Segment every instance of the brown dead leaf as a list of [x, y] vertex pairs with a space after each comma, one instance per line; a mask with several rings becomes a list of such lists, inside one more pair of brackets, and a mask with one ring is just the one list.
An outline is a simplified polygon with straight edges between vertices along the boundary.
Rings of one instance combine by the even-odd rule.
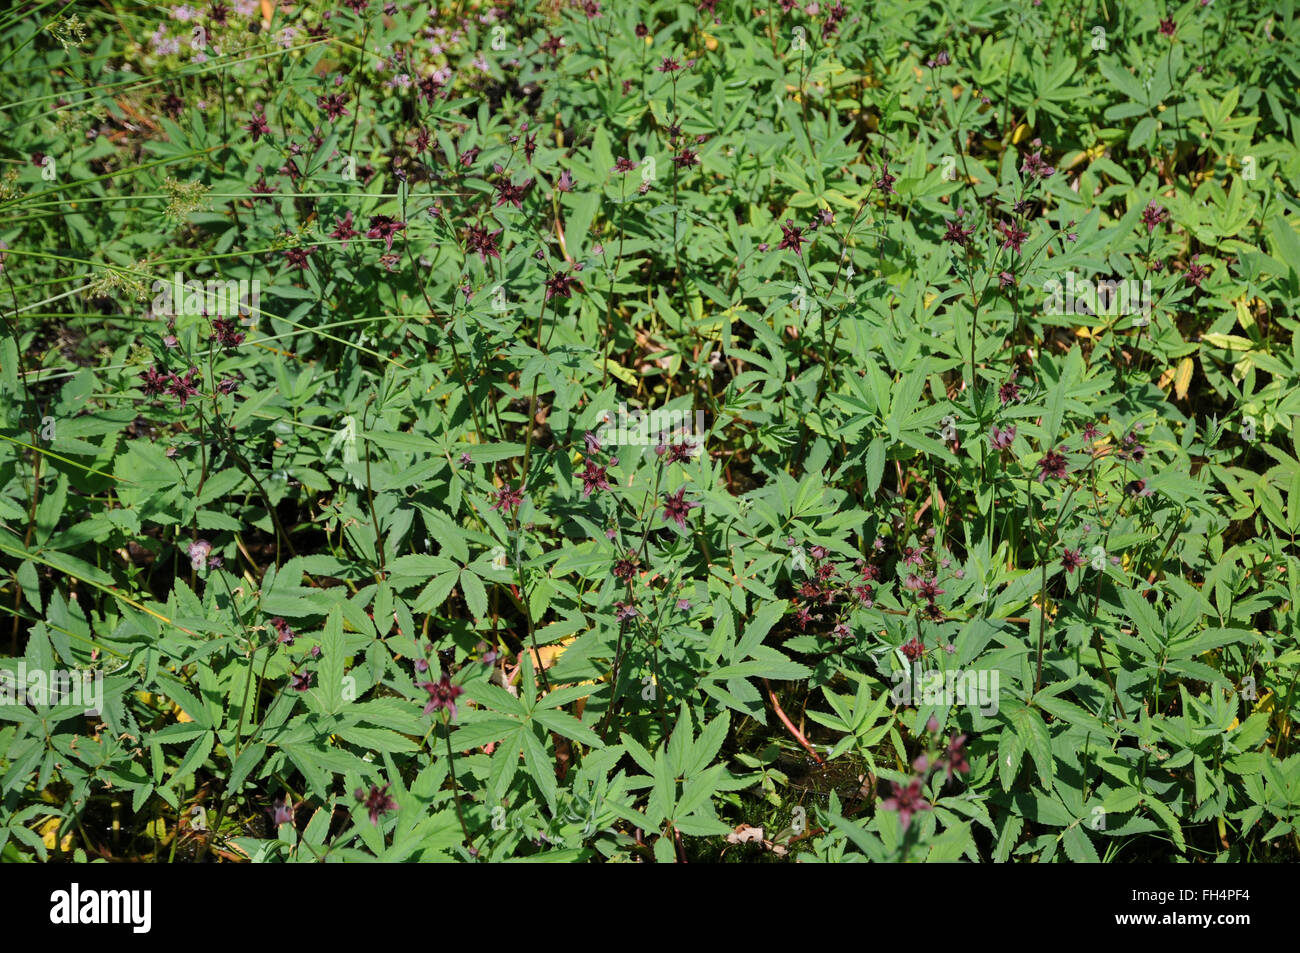
[[764, 829], [760, 827], [755, 827], [742, 823], [726, 836], [727, 842], [733, 844], [740, 844], [753, 842], [760, 843], [764, 842]]

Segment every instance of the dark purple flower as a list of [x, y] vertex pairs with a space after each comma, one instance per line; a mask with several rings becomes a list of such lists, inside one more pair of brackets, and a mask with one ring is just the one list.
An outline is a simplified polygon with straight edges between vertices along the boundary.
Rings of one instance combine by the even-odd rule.
[[342, 219], [336, 219], [336, 228], [330, 233], [330, 237], [336, 239], [341, 240], [343, 249], [346, 249], [352, 238], [356, 237], [359, 233], [353, 227], [353, 212], [349, 209]]
[[186, 405], [188, 399], [198, 393], [198, 388], [196, 382], [199, 376], [198, 368], [192, 367], [182, 376], [178, 376], [174, 373], [169, 374], [166, 388], [166, 392], [178, 398], [183, 409]]
[[1128, 433], [1123, 438], [1120, 447], [1117, 451], [1117, 456], [1121, 459], [1141, 462], [1145, 456], [1145, 447], [1137, 438], [1134, 433]]
[[847, 16], [847, 11], [842, 2], [837, 2], [826, 11], [826, 19], [822, 26], [821, 35], [824, 40], [837, 33], [839, 28], [838, 24]]
[[503, 511], [509, 510], [514, 512], [524, 499], [522, 489], [511, 488], [508, 484], [498, 490], [496, 494], [496, 500], [490, 508]]
[[995, 424], [990, 435], [990, 443], [993, 448], [997, 450], [1004, 450], [1010, 447], [1014, 440], [1017, 429], [1013, 426], [1000, 430]]
[[144, 371], [140, 379], [142, 390], [146, 396], [153, 396], [163, 393], [167, 384], [167, 375], [161, 372], [156, 365]]
[[456, 698], [463, 693], [463, 689], [459, 686], [452, 684], [448, 673], [444, 672], [438, 682], [426, 682], [421, 686], [429, 695], [429, 700], [423, 710], [424, 715], [440, 710], [446, 710], [450, 719], [455, 720], [457, 713]]
[[519, 209], [522, 209], [522, 201], [528, 191], [534, 183], [533, 179], [529, 178], [524, 183], [517, 185], [507, 179], [496, 184], [497, 196], [496, 208], [508, 203]]
[[889, 167], [887, 162], [883, 163], [879, 178], [875, 182], [876, 187], [880, 189], [887, 194], [896, 194], [893, 184], [897, 179], [888, 171]]
[[466, 231], [466, 253], [479, 252], [482, 263], [485, 263], [488, 256], [499, 258], [498, 241], [498, 236], [502, 233], [501, 229], [491, 232], [476, 226], [469, 226]]
[[237, 326], [233, 320], [222, 318], [213, 319], [212, 325], [214, 340], [223, 347], [229, 349], [236, 347], [241, 344], [245, 337], [244, 333], [237, 330]]
[[1048, 451], [1040, 460], [1038, 465], [1040, 469], [1038, 479], [1040, 483], [1045, 482], [1046, 478], [1064, 479], [1066, 475], [1067, 461], [1063, 455], [1054, 451]]
[[687, 517], [691, 509], [702, 505], [684, 500], [685, 486], [674, 495], [664, 494], [664, 503], [665, 507], [663, 515], [665, 520], [671, 520], [676, 522], [680, 528], [685, 528]]
[[386, 244], [386, 251], [391, 251], [393, 238], [396, 233], [406, 229], [406, 223], [396, 220], [389, 216], [372, 216], [370, 223], [370, 228], [366, 234], [367, 238], [374, 239], [383, 238]]
[[270, 620], [272, 627], [277, 631], [277, 641], [282, 644], [293, 646], [295, 639], [295, 633], [284, 618], [280, 617], [275, 617]]
[[578, 474], [583, 481], [583, 497], [589, 496], [593, 490], [609, 490], [609, 485], [606, 475], [606, 467], [597, 465], [591, 460], [586, 460], [585, 469]]
[[328, 119], [332, 120], [351, 114], [345, 105], [350, 97], [347, 93], [338, 93], [317, 96], [317, 106], [324, 111]]
[[315, 246], [309, 246], [305, 247], [294, 247], [285, 249], [285, 256], [291, 268], [296, 268], [300, 270], [305, 270], [308, 266], [308, 260], [315, 250]]
[[1081, 551], [1077, 550], [1072, 550], [1067, 547], [1063, 551], [1063, 555], [1061, 563], [1068, 573], [1072, 574], [1075, 569], [1083, 565], [1084, 561]]
[[930, 810], [931, 806], [923, 795], [921, 779], [913, 778], [905, 787], [895, 782], [891, 782], [892, 796], [881, 801], [881, 809], [897, 812], [903, 829], [907, 830], [914, 814]]
[[615, 562], [612, 570], [614, 576], [625, 581], [630, 581], [636, 573], [639, 560], [634, 554], [628, 556], [620, 559]]
[[293, 182], [297, 182], [301, 178], [302, 174], [293, 158], [289, 158], [279, 170], [280, 173], [288, 175]]
[[1049, 178], [1055, 173], [1055, 169], [1043, 160], [1041, 150], [1026, 156], [1022, 164], [1022, 174], [1042, 179]]
[[1169, 215], [1166, 209], [1152, 199], [1144, 209], [1141, 216], [1141, 220], [1147, 227], [1149, 234], [1154, 231], [1157, 226], [1169, 220]]
[[1209, 275], [1210, 269], [1198, 263], [1199, 256], [1193, 256], [1192, 261], [1189, 265], [1185, 274], [1186, 281], [1196, 287], [1200, 287], [1205, 278]]
[[386, 784], [382, 787], [372, 784], [368, 794], [364, 793], [363, 788], [358, 788], [354, 793], [355, 799], [367, 809], [372, 824], [377, 825], [381, 815], [397, 810], [398, 805], [394, 798], [387, 793], [391, 784]]
[[1004, 236], [1003, 249], [1011, 248], [1015, 253], [1020, 254], [1022, 244], [1028, 237], [1028, 233], [1015, 222], [1003, 222], [998, 225]]
[[679, 168], [689, 168], [699, 163], [699, 156], [697, 152], [688, 148], [683, 148], [681, 151], [673, 156], [673, 162]]
[[549, 301], [553, 297], [572, 298], [572, 287], [576, 286], [580, 291], [583, 287], [581, 282], [570, 273], [555, 272], [545, 282], [546, 291], [545, 300]]
[[674, 463], [684, 463], [690, 460], [696, 448], [692, 444], [685, 442], [677, 442], [668, 447], [666, 463], [670, 465]]
[[794, 225], [793, 220], [787, 219], [785, 224], [781, 226], [783, 237], [777, 248], [794, 250], [801, 258], [801, 245], [809, 240], [801, 236], [804, 228]]
[[263, 107], [259, 104], [255, 109], [248, 125], [244, 127], [251, 135], [254, 142], [257, 142], [261, 135], [269, 134], [270, 128], [263, 111]]
[[917, 588], [918, 595], [931, 602], [935, 601], [938, 595], [945, 593], [945, 590], [938, 587], [936, 583], [932, 580], [927, 579], [922, 581]]
[[969, 245], [974, 229], [962, 229], [960, 218], [946, 221], [946, 230], [941, 239], [964, 248]]

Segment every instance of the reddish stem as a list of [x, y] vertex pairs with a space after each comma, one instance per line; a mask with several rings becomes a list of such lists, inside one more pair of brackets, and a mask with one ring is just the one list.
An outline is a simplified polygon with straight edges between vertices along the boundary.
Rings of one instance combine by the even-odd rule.
[[820, 757], [812, 746], [784, 712], [779, 703], [776, 695], [767, 680], [763, 679], [764, 686], [767, 690], [774, 711], [791, 734], [812, 757], [816, 763], [820, 764], [824, 763], [824, 759]]

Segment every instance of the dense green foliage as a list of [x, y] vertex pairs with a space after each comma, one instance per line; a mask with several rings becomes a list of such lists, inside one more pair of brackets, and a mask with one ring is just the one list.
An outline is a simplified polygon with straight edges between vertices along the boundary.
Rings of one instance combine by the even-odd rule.
[[[319, 860], [1292, 861], [1300, 858], [1300, 753], [1294, 752], [1300, 572], [1300, 206], [1300, 61], [1295, 3], [897, 0], [882, 4], [738, 0], [417, 4], [240, 2], [180, 5], [23, 2], [0, 14], [4, 141], [0, 149], [0, 653], [0, 858], [313, 861]], [[97, 688], [95, 704], [51, 690], [60, 673]], [[248, 281], [242, 309], [218, 288]]]

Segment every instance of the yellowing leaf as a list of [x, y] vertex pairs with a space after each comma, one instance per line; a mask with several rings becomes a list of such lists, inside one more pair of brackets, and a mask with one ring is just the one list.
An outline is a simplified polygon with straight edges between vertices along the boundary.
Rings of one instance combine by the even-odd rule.
[[1249, 339], [1238, 336], [1218, 333], [1208, 333], [1203, 335], [1203, 340], [1214, 347], [1230, 350], [1249, 350], [1254, 346]]
[[629, 385], [635, 385], [637, 381], [637, 376], [635, 372], [626, 368], [611, 359], [606, 361], [606, 366], [610, 374]]
[[1250, 307], [1244, 295], [1234, 301], [1238, 323], [1243, 330], [1248, 330], [1256, 324], [1255, 319]]
[[1175, 394], [1179, 400], [1185, 399], [1187, 395], [1194, 371], [1194, 363], [1192, 358], [1188, 356], [1183, 358], [1179, 363], [1174, 381]]
[[[55, 849], [55, 841], [58, 829], [62, 821], [61, 817], [50, 817], [40, 828], [43, 843], [45, 847], [51, 850]], [[64, 835], [60, 848], [64, 852], [68, 852], [72, 849], [73, 843], [72, 833], [70, 832]]]

